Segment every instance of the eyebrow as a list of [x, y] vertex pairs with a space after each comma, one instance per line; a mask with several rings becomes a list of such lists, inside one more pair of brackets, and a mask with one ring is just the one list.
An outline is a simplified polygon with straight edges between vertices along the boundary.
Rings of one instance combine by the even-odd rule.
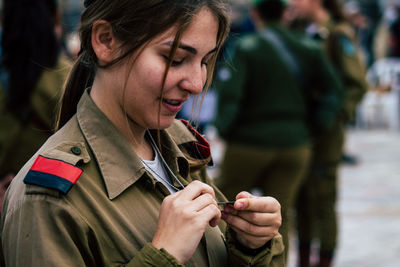
[[[190, 53], [194, 55], [197, 55], [198, 51], [195, 48], [184, 44], [182, 43], [178, 45], [178, 48], [182, 49], [189, 52]], [[217, 51], [217, 47], [215, 47], [206, 54], [206, 56], [211, 54]], [[173, 42], [169, 41], [162, 44], [165, 45], [172, 46], [173, 44]]]

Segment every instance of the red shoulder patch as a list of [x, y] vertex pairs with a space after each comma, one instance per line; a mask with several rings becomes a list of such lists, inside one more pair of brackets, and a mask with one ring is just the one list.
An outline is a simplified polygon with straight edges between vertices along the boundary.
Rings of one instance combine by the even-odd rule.
[[82, 174], [83, 170], [78, 167], [60, 160], [52, 159], [41, 156], [38, 156], [28, 173], [24, 179], [24, 183], [28, 184], [32, 184], [44, 187], [56, 189], [66, 194], [70, 189], [77, 181]]

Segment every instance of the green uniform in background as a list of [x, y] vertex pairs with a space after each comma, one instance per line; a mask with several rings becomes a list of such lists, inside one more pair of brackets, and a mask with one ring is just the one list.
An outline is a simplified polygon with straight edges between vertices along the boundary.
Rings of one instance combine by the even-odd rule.
[[[277, 24], [270, 24], [260, 32], [245, 37], [236, 44], [232, 60], [218, 70], [216, 86], [219, 96], [217, 118], [215, 124], [220, 134], [227, 142], [227, 148], [221, 169], [221, 173], [217, 180], [217, 185], [228, 198], [232, 199], [243, 190], [250, 191], [255, 187], [261, 188], [264, 194], [275, 198], [281, 203], [283, 223], [280, 230], [286, 247], [288, 246], [288, 212], [291, 207], [308, 166], [310, 155], [309, 144], [311, 121], [314, 127], [327, 128], [333, 121], [340, 104], [340, 84], [319, 48], [302, 42], [290, 32]], [[273, 40], [279, 39], [277, 46], [265, 36], [266, 32]], [[310, 113], [309, 100], [315, 104], [314, 111]], [[285, 45], [285, 52], [279, 49]]]
[[342, 109], [333, 126], [328, 130], [317, 135], [314, 139], [312, 165], [309, 174], [299, 193], [297, 209], [299, 242], [304, 251], [309, 250], [313, 236], [320, 240], [320, 252], [331, 258], [337, 244], [337, 222], [335, 206], [337, 195], [337, 173], [342, 154], [345, 134], [345, 123], [354, 120], [357, 103], [359, 103], [367, 89], [365, 68], [361, 61], [356, 45], [355, 35], [350, 25], [346, 23], [336, 23], [329, 20], [326, 24], [317, 26], [313, 25], [314, 29], [311, 33], [312, 37], [320, 42], [332, 64], [340, 77], [344, 88], [344, 97]]
[[30, 100], [30, 107], [26, 108], [27, 118], [23, 121], [7, 111], [5, 107], [7, 99], [5, 88], [0, 87], [0, 178], [10, 173], [15, 175], [25, 163], [37, 150], [53, 132], [56, 116], [57, 107], [62, 88], [69, 72], [72, 66], [68, 59], [64, 57], [60, 57], [57, 65], [52, 69], [48, 69], [44, 70], [39, 79], [34, 91], [31, 95]]

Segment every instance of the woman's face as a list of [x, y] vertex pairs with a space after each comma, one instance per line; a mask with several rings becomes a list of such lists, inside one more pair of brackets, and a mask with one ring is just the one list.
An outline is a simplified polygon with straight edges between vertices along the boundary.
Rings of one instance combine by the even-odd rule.
[[218, 21], [212, 12], [207, 8], [202, 8], [193, 19], [191, 23], [183, 35], [172, 65], [168, 73], [164, 88], [163, 100], [160, 96], [162, 86], [162, 82], [165, 71], [168, 58], [175, 35], [175, 28], [171, 29], [152, 40], [142, 51], [136, 59], [133, 66], [127, 63], [122, 66], [124, 73], [131, 68], [122, 100], [120, 107], [125, 106], [126, 113], [131, 121], [141, 127], [153, 129], [158, 127], [158, 118], [160, 102], [161, 102], [160, 119], [160, 128], [163, 129], [169, 127], [183, 104], [191, 95], [200, 94], [205, 84], [207, 76], [207, 65], [213, 54], [215, 53], [218, 28]]

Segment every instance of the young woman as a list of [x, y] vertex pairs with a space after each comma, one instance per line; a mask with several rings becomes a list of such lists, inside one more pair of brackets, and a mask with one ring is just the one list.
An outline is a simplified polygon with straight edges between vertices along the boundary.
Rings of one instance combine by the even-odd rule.
[[279, 202], [268, 197], [255, 197], [246, 192], [239, 193], [233, 205], [226, 205], [222, 212], [218, 207], [225, 198], [210, 182], [204, 167], [211, 160], [207, 141], [182, 122], [174, 120], [176, 114], [190, 95], [199, 94], [209, 83], [216, 57], [228, 30], [225, 4], [220, 0], [97, 0], [85, 2], [87, 7], [82, 16], [80, 33], [82, 45], [81, 53], [67, 83], [59, 115], [59, 129], [24, 167], [11, 184], [4, 204], [1, 233], [6, 266], [182, 266], [282, 266], [283, 244], [277, 232], [281, 221]]

